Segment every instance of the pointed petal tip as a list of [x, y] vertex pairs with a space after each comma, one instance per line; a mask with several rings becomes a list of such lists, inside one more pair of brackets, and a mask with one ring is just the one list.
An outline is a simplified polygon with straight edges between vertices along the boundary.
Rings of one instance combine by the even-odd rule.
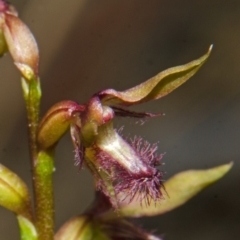
[[226, 172], [226, 173], [230, 171], [234, 164], [234, 162], [232, 161], [228, 163], [221, 166], [219, 167], [225, 168]]
[[214, 44], [211, 44], [208, 50], [208, 51], [210, 54], [214, 46]]

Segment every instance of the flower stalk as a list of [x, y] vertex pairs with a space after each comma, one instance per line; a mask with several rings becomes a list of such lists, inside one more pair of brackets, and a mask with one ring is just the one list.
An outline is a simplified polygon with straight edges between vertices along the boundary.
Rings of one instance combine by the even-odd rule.
[[39, 77], [34, 75], [30, 74], [27, 80], [23, 75], [22, 80], [22, 85], [26, 108], [27, 114], [28, 125], [29, 145], [30, 156], [33, 176], [32, 176], [34, 192], [35, 217], [39, 240], [49, 240], [53, 239], [54, 219], [53, 193], [53, 189], [52, 176], [54, 167], [53, 164], [54, 160], [53, 152], [42, 151], [40, 152], [36, 139], [38, 126], [39, 122], [39, 113], [41, 97], [41, 90], [40, 81]]
[[[49, 240], [53, 239], [53, 231], [54, 227], [53, 214], [53, 188], [52, 184], [53, 162], [53, 152], [44, 152], [39, 150], [36, 139], [39, 120], [39, 113], [41, 97], [41, 90], [39, 74], [39, 53], [37, 44], [34, 37], [28, 27], [20, 19], [16, 10], [5, 1], [1, 0], [0, 3], [0, 47], [1, 55], [8, 51], [9, 51], [13, 59], [15, 65], [22, 75], [21, 81], [26, 108], [28, 125], [29, 145], [30, 157], [31, 161], [33, 186], [34, 192], [34, 199], [35, 215], [36, 229], [40, 240]], [[20, 228], [24, 225], [20, 224]]]
[[36, 225], [38, 232], [39, 236], [39, 240], [52, 240], [54, 235], [54, 211], [53, 192], [53, 188], [52, 175], [54, 171], [54, 151], [42, 151], [38, 153], [37, 161], [36, 165], [34, 169], [34, 175], [35, 201]]
[[[232, 163], [206, 170], [187, 171], [176, 175], [166, 182], [163, 179], [163, 172], [159, 169], [163, 155], [157, 153], [157, 144], [151, 144], [140, 137], [125, 139], [120, 132], [114, 128], [114, 117], [129, 117], [142, 119], [160, 116], [163, 115], [145, 112], [137, 113], [126, 108], [130, 106], [162, 98], [183, 84], [198, 71], [210, 56], [212, 47], [201, 57], [186, 64], [171, 68], [161, 72], [143, 83], [124, 91], [118, 91], [114, 89], [108, 89], [95, 93], [88, 102], [82, 105], [70, 100], [60, 102], [51, 107], [39, 123], [41, 92], [39, 72], [39, 53], [37, 44], [32, 34], [28, 28], [20, 19], [16, 10], [4, 0], [0, 0], [0, 56], [4, 55], [7, 51], [11, 54], [14, 64], [21, 73], [21, 80], [27, 115], [30, 159], [31, 163], [34, 198], [34, 204], [32, 204], [27, 186], [17, 174], [0, 164], [0, 205], [15, 213], [19, 224], [21, 240], [78, 240], [83, 239], [114, 240], [135, 239], [142, 240], [161, 240], [161, 237], [154, 236], [137, 227], [125, 218], [151, 216], [162, 214], [182, 205], [207, 186], [224, 176], [232, 168]], [[55, 168], [54, 158], [55, 148], [62, 137], [69, 130], [75, 151], [75, 164], [81, 168], [84, 164], [91, 172], [95, 181], [96, 198], [93, 205], [82, 215], [71, 219], [54, 235], [54, 208], [52, 176]]]
[[49, 240], [53, 239], [54, 233], [54, 213], [53, 192], [53, 188], [52, 175], [54, 171], [54, 151], [41, 151], [37, 143], [37, 133], [39, 122], [39, 116], [41, 96], [41, 91], [40, 80], [38, 76], [35, 76], [33, 71], [28, 72], [28, 67], [22, 74], [22, 82], [23, 96], [24, 96], [27, 114], [28, 126], [29, 144], [30, 156], [32, 168], [33, 177], [32, 178], [33, 182], [34, 194], [35, 216], [36, 226], [37, 231], [39, 240]]

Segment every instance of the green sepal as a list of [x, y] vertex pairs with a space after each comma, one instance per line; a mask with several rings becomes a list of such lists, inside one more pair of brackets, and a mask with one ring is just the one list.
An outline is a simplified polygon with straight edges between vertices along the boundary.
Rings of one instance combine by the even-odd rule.
[[134, 87], [127, 90], [121, 92], [111, 89], [105, 90], [99, 93], [102, 103], [106, 105], [123, 105], [127, 106], [158, 99], [165, 96], [180, 86], [193, 76], [207, 60], [209, 58], [212, 48], [212, 44], [207, 53], [201, 57], [184, 65], [173, 67], [161, 72], [155, 76], [144, 82]]
[[33, 223], [26, 218], [20, 215], [18, 215], [17, 218], [19, 226], [20, 232], [20, 239], [23, 240], [38, 240], [38, 234], [36, 228]]
[[[165, 182], [164, 187], [165, 191], [163, 191], [163, 198], [156, 202], [152, 201], [150, 206], [141, 205], [136, 199], [129, 203], [127, 199], [120, 204], [119, 215], [122, 217], [134, 217], [153, 216], [163, 214], [172, 210], [184, 204], [204, 189], [215, 182], [222, 178], [232, 167], [233, 163], [231, 163], [215, 167], [210, 169], [204, 170], [190, 170], [178, 173]], [[101, 217], [106, 218], [113, 218], [117, 217], [115, 213], [110, 211]]]

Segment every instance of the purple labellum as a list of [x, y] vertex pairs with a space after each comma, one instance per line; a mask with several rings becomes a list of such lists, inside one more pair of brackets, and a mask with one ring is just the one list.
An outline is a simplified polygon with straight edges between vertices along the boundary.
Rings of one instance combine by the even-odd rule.
[[[140, 202], [140, 204], [145, 203], [145, 205], [150, 205], [151, 201], [156, 202], [162, 198], [161, 188], [163, 187], [162, 175], [164, 173], [155, 168], [160, 164], [163, 154], [157, 154], [157, 144], [152, 145], [146, 141], [139, 137], [135, 137], [128, 143], [125, 141], [114, 131], [118, 136], [115, 140], [119, 143], [112, 141], [112, 146], [119, 144], [122, 149], [127, 153], [124, 157], [120, 150], [117, 154], [118, 148], [117, 146], [114, 151], [105, 151], [97, 147], [95, 148], [96, 156], [96, 160], [102, 171], [106, 172], [110, 182], [112, 183], [118, 201], [128, 201], [130, 202], [134, 199]], [[97, 184], [102, 191], [108, 196], [107, 188], [102, 180], [98, 180]], [[122, 159], [118, 158], [120, 155]]]

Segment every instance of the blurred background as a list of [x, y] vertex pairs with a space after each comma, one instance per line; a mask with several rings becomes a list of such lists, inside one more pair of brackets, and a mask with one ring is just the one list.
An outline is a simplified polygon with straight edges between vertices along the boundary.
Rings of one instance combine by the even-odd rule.
[[[185, 205], [165, 215], [137, 220], [139, 224], [149, 230], [153, 229], [159, 234], [163, 234], [165, 240], [234, 240], [239, 238], [240, 218], [240, 146], [240, 1], [234, 0], [203, 0], [199, 1], [181, 0], [123, 0], [119, 1], [105, 0], [41, 0], [12, 0], [22, 18], [32, 30], [39, 44], [41, 61], [40, 69], [43, 93], [42, 106], [42, 114], [57, 101], [71, 99], [83, 104], [97, 91], [108, 88], [124, 90], [137, 84], [153, 76], [166, 68], [186, 63], [203, 55], [207, 50], [210, 44], [214, 44], [213, 52], [209, 60], [191, 80], [169, 95], [157, 101], [141, 105], [133, 109], [140, 111], [165, 112], [166, 116], [148, 120], [143, 126], [136, 124], [135, 120], [123, 119], [116, 122], [116, 126], [124, 125], [124, 132], [128, 135], [140, 135], [151, 142], [159, 142], [159, 153], [165, 152], [164, 161], [165, 180], [178, 172], [190, 169], [203, 169], [234, 161], [234, 167], [228, 175], [214, 185], [208, 188]], [[1, 79], [0, 98], [0, 161], [21, 176], [30, 186], [31, 182], [27, 143], [25, 109], [20, 85], [19, 74], [13, 65], [10, 56], [6, 55], [0, 62]], [[82, 212], [93, 199], [93, 181], [86, 168], [80, 172], [74, 165], [73, 148], [68, 133], [60, 143], [57, 150], [56, 171], [54, 177], [56, 213], [56, 228], [60, 227], [67, 219]], [[17, 226], [14, 215], [0, 207], [0, 240], [19, 239]]]

